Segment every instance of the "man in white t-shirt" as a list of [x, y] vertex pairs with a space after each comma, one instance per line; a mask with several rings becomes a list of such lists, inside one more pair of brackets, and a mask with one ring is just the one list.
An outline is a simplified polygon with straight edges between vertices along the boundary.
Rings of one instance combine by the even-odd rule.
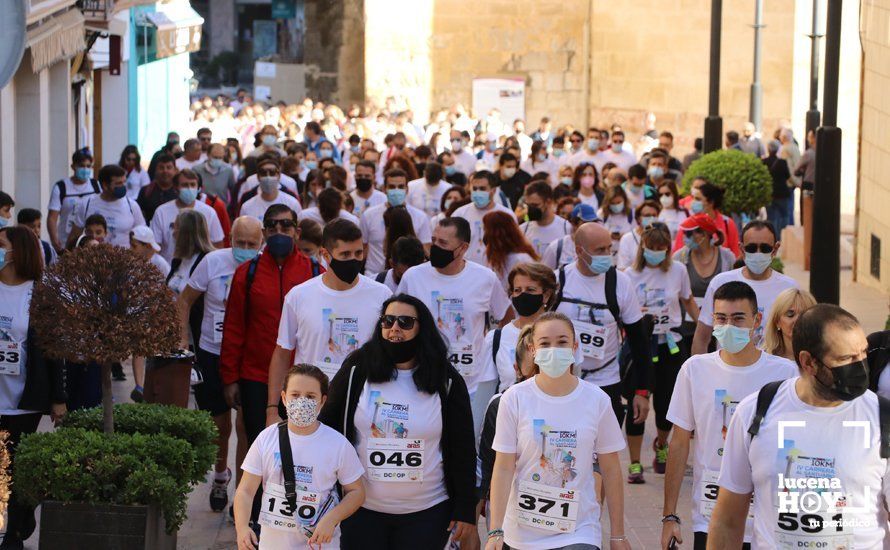
[[424, 169], [424, 177], [409, 182], [407, 200], [410, 205], [423, 211], [431, 218], [440, 212], [442, 196], [452, 187], [444, 178], [444, 170], [440, 163], [434, 162], [429, 162]]
[[451, 151], [456, 171], [462, 173], [467, 177], [475, 171], [477, 160], [476, 156], [465, 148], [465, 143], [460, 131], [456, 130], [452, 130], [450, 135], [451, 143]]
[[369, 275], [383, 272], [388, 268], [383, 248], [386, 234], [384, 215], [390, 208], [401, 207], [405, 208], [411, 217], [414, 230], [417, 237], [428, 252], [431, 240], [431, 233], [430, 220], [426, 213], [405, 202], [407, 190], [407, 175], [400, 169], [393, 168], [386, 172], [384, 186], [386, 193], [385, 203], [369, 208], [360, 219], [360, 226], [362, 233], [362, 239], [365, 244], [365, 256], [366, 260], [365, 271]]
[[494, 368], [486, 369], [481, 352], [489, 318], [502, 319], [502, 325], [510, 321], [514, 314], [509, 300], [495, 273], [488, 268], [466, 259], [470, 238], [470, 226], [465, 219], [453, 216], [441, 220], [433, 230], [430, 261], [408, 269], [402, 277], [397, 293], [407, 293], [424, 302], [436, 319], [441, 332], [449, 347], [449, 359], [466, 381], [471, 400], [475, 430], [478, 436], [486, 406], [497, 387], [497, 373]]
[[573, 229], [568, 220], [556, 216], [552, 188], [545, 182], [533, 182], [526, 187], [524, 193], [524, 200], [526, 205], [528, 221], [520, 225], [522, 232], [535, 249], [541, 258], [551, 243], [571, 234]]
[[[754, 345], [752, 335], [760, 321], [756, 295], [750, 286], [743, 282], [733, 281], [725, 284], [715, 291], [713, 308], [716, 333], [722, 349], [713, 353], [692, 356], [684, 363], [677, 377], [666, 418], [674, 424], [667, 461], [663, 514], [662, 548], [666, 547], [672, 535], [682, 541], [677, 505], [686, 467], [693, 431], [696, 442], [693, 462], [692, 527], [695, 547], [704, 547], [707, 543], [708, 524], [717, 498], [717, 480], [723, 455], [726, 430], [737, 406], [742, 399], [756, 392], [767, 383], [796, 377], [797, 369], [793, 362], [763, 352]], [[750, 523], [744, 540], [749, 543], [751, 535]]]
[[176, 160], [175, 165], [178, 170], [191, 169], [203, 162], [206, 157], [203, 154], [200, 142], [196, 139], [192, 138], [187, 140], [184, 144], [183, 155]]
[[[237, 200], [238, 202], [242, 201], [247, 194], [258, 187], [259, 183], [258, 174], [252, 174], [244, 181], [239, 190]], [[279, 177], [281, 185], [295, 196], [299, 194], [298, 187], [296, 180], [284, 173], [280, 173]], [[273, 154], [266, 154], [261, 157], [261, 161], [270, 158], [280, 162], [280, 156]]]
[[52, 189], [48, 207], [47, 228], [51, 242], [56, 251], [62, 251], [66, 244], [73, 220], [72, 214], [78, 201], [84, 197], [97, 194], [101, 192], [98, 181], [93, 178], [93, 157], [85, 150], [78, 150], [72, 156], [72, 175], [56, 182]]
[[176, 218], [182, 210], [191, 209], [201, 213], [207, 223], [208, 235], [214, 247], [220, 248], [224, 246], [224, 234], [216, 212], [213, 208], [202, 201], [197, 200], [200, 189], [198, 176], [191, 169], [186, 169], [179, 172], [173, 181], [178, 194], [177, 198], [158, 207], [152, 219], [150, 226], [161, 249], [161, 255], [169, 262], [173, 257], [175, 245], [175, 239], [173, 235], [173, 229]]
[[868, 390], [869, 374], [867, 363], [868, 342], [856, 318], [836, 305], [819, 304], [802, 313], [794, 326], [793, 345], [801, 376], [765, 388], [741, 401], [728, 427], [719, 477], [719, 494], [709, 527], [709, 548], [740, 548], [745, 532], [745, 519], [753, 509], [753, 532], [751, 547], [755, 550], [782, 548], [809, 549], [886, 549], [890, 538], [887, 507], [890, 502], [890, 443], [881, 434], [890, 405]]
[[599, 173], [604, 165], [609, 162], [613, 163], [622, 170], [626, 172], [630, 167], [637, 163], [636, 158], [632, 151], [624, 147], [625, 136], [623, 131], [617, 130], [610, 136], [610, 148], [600, 151], [595, 160], [595, 165]]
[[742, 233], [742, 247], [744, 251], [745, 267], [717, 274], [710, 282], [704, 298], [694, 337], [691, 351], [692, 355], [706, 353], [713, 329], [712, 310], [714, 291], [728, 281], [741, 281], [750, 285], [757, 295], [758, 306], [762, 315], [761, 322], [754, 336], [755, 345], [760, 345], [766, 320], [770, 317], [771, 308], [778, 294], [789, 288], [799, 288], [798, 283], [793, 279], [775, 271], [770, 266], [780, 246], [776, 233], [771, 223], [763, 221], [755, 220], [745, 226]]
[[597, 162], [597, 158], [600, 153], [599, 148], [601, 135], [599, 130], [595, 128], [590, 128], [587, 133], [587, 137], [582, 149], [571, 157], [570, 164], [573, 168], [584, 164], [588, 164], [596, 166]]
[[[287, 370], [293, 364], [307, 363], [320, 367], [329, 378], [333, 378], [349, 354], [357, 349], [370, 338], [379, 317], [382, 303], [393, 294], [388, 287], [360, 274], [364, 258], [364, 248], [361, 231], [353, 222], [337, 218], [325, 226], [321, 251], [328, 269], [325, 273], [291, 289], [285, 298], [278, 334], [277, 344], [270, 363], [268, 404], [275, 405], [279, 402], [280, 389]], [[269, 409], [267, 426], [277, 421], [277, 410]]]
[[127, 198], [126, 173], [119, 165], [106, 165], [99, 171], [98, 178], [102, 193], [87, 196], [78, 201], [73, 213], [70, 232], [67, 241], [68, 245], [73, 245], [82, 233], [88, 218], [94, 214], [101, 214], [106, 221], [108, 236], [104, 242], [117, 246], [130, 248], [130, 233], [135, 226], [146, 225], [141, 210], [135, 200]]
[[356, 187], [351, 193], [354, 205], [353, 214], [361, 218], [364, 212], [371, 208], [386, 203], [386, 195], [374, 188], [375, 176], [376, 168], [373, 162], [366, 160], [360, 160], [355, 167], [355, 181]]
[[497, 190], [493, 173], [486, 171], [480, 171], [472, 175], [469, 184], [472, 202], [457, 209], [453, 212], [452, 217], [458, 217], [467, 220], [471, 229], [471, 236], [468, 250], [466, 255], [466, 259], [483, 265], [487, 265], [484, 242], [483, 217], [490, 212], [504, 212], [513, 215], [511, 210], [493, 199]]
[[257, 175], [259, 183], [259, 187], [256, 195], [244, 201], [240, 208], [240, 215], [253, 217], [259, 220], [263, 219], [267, 209], [274, 204], [284, 204], [299, 215], [302, 209], [300, 202], [292, 195], [285, 191], [281, 181], [282, 174], [277, 159], [269, 157], [262, 157], [257, 166]]

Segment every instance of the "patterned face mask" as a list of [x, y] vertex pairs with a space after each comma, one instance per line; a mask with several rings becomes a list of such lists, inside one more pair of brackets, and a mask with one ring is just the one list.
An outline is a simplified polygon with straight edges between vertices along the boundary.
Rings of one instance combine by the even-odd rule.
[[318, 414], [318, 401], [307, 397], [299, 397], [294, 399], [289, 400], [285, 403], [288, 419], [290, 422], [299, 427], [307, 427], [311, 425], [316, 421]]

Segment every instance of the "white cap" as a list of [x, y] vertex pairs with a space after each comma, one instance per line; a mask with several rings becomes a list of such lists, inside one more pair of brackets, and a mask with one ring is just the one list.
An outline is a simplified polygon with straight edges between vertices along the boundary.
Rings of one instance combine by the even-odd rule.
[[137, 241], [142, 243], [151, 245], [156, 252], [160, 252], [161, 248], [157, 243], [154, 237], [152, 230], [146, 225], [135, 226], [132, 232], [132, 238]]

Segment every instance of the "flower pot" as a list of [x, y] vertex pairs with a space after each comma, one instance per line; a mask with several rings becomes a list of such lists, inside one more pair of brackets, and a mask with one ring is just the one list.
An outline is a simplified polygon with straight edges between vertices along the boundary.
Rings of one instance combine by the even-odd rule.
[[191, 377], [192, 365], [191, 361], [155, 357], [148, 360], [146, 366], [146, 373], [144, 387], [144, 394], [146, 402], [188, 408], [191, 383]]
[[149, 550], [176, 550], [176, 534], [170, 535], [165, 532], [165, 521], [157, 506], [75, 503], [65, 504], [55, 501], [45, 501], [41, 507], [39, 549], [44, 550], [63, 548], [70, 550], [93, 550], [97, 549], [118, 550], [144, 549]]

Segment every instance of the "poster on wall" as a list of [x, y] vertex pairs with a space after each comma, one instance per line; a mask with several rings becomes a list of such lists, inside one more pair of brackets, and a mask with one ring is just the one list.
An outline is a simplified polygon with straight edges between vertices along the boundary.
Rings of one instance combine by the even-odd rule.
[[477, 117], [484, 117], [493, 108], [499, 109], [501, 113], [501, 120], [512, 125], [512, 121], [518, 118], [525, 119], [525, 77], [513, 77], [511, 78], [474, 78], [472, 86], [472, 103], [473, 111]]
[[276, 54], [278, 49], [277, 24], [275, 20], [253, 20], [253, 59], [257, 59]]

